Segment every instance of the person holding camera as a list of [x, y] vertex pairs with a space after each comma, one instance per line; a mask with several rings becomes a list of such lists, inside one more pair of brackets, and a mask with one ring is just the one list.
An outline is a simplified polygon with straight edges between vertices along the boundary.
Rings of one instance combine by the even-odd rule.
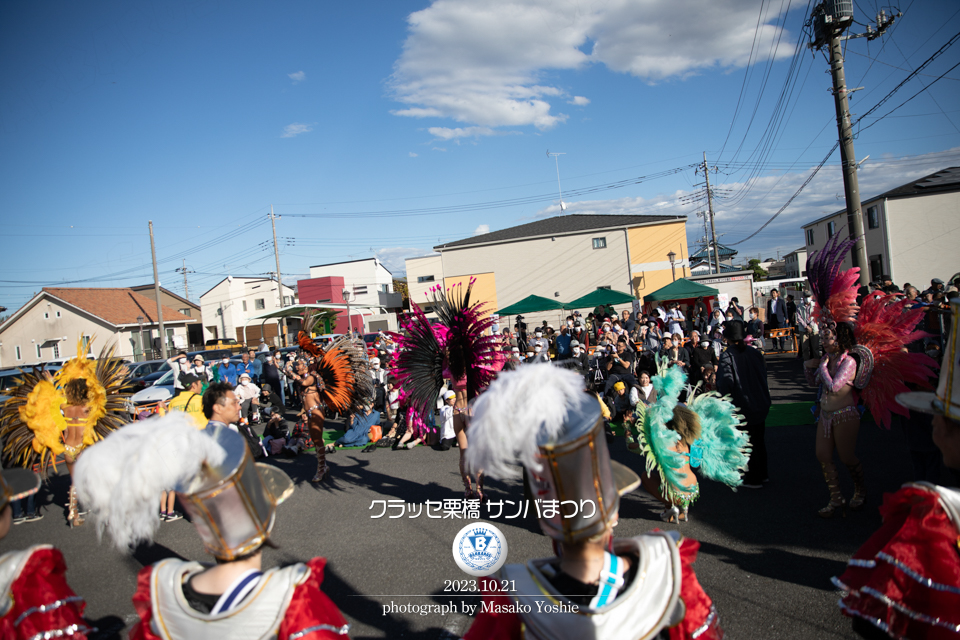
[[623, 381], [627, 384], [633, 386], [637, 385], [637, 381], [633, 373], [633, 368], [635, 364], [635, 356], [627, 347], [627, 341], [625, 337], [621, 337], [618, 341], [615, 350], [608, 346], [608, 353], [604, 363], [604, 367], [607, 373], [607, 379], [604, 391], [605, 396], [616, 382]]

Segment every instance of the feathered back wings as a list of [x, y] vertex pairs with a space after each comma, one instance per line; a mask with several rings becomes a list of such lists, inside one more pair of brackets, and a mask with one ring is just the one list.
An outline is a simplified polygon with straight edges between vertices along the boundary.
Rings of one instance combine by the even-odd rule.
[[11, 397], [0, 410], [0, 439], [3, 443], [3, 457], [6, 464], [29, 467], [39, 463], [42, 475], [46, 475], [49, 468], [64, 451], [61, 432], [67, 426], [60, 407], [65, 403], [63, 387], [72, 380], [83, 379], [87, 381], [88, 395], [87, 406], [88, 416], [84, 424], [83, 441], [84, 445], [92, 445], [129, 421], [126, 406], [126, 370], [124, 362], [115, 356], [116, 344], [104, 346], [96, 361], [86, 358], [90, 347], [78, 342], [78, 356], [70, 360], [52, 376], [39, 366], [30, 371], [24, 371], [17, 387], [10, 392]]
[[373, 398], [372, 379], [368, 373], [368, 362], [364, 349], [350, 338], [344, 337], [339, 339], [324, 352], [316, 365], [316, 373], [323, 382], [323, 387], [320, 391], [321, 398], [328, 407], [339, 413], [344, 413], [349, 410], [359, 411], [363, 403]]
[[471, 278], [466, 288], [461, 283], [445, 291], [439, 286], [433, 287], [433, 299], [436, 313], [448, 331], [446, 343], [446, 364], [454, 380], [466, 379], [467, 398], [474, 399], [496, 377], [495, 364], [498, 359], [497, 346], [500, 340], [494, 335], [484, 335], [493, 325], [492, 316], [484, 313], [486, 304], [477, 302], [471, 303], [472, 288], [477, 279]]
[[930, 334], [915, 329], [924, 316], [923, 307], [910, 308], [914, 303], [908, 300], [898, 300], [896, 296], [873, 293], [865, 298], [854, 326], [854, 332], [858, 343], [869, 349], [873, 357], [873, 369], [869, 384], [861, 391], [861, 397], [878, 424], [889, 429], [892, 412], [908, 417], [910, 412], [895, 400], [897, 394], [911, 391], [910, 384], [915, 388], [930, 388], [932, 379], [936, 376], [937, 362], [925, 354], [908, 352], [905, 346]]
[[856, 245], [856, 239], [843, 236], [839, 230], [825, 245], [821, 250], [812, 254], [807, 262], [807, 275], [813, 296], [817, 306], [816, 311], [819, 322], [823, 325], [830, 322], [851, 322], [856, 315], [858, 308], [856, 302], [860, 269], [855, 267], [845, 271], [841, 271], [843, 261], [848, 252]]
[[300, 348], [314, 357], [322, 355], [322, 349], [312, 340], [311, 336], [319, 316], [316, 312], [309, 311], [304, 318], [302, 329], [298, 332], [297, 341]]
[[447, 333], [442, 327], [430, 323], [419, 306], [411, 301], [411, 315], [403, 317], [402, 322], [403, 334], [392, 334], [397, 347], [392, 360], [392, 365], [397, 384], [401, 391], [402, 401], [420, 416], [432, 415], [443, 384], [443, 364], [445, 340]]

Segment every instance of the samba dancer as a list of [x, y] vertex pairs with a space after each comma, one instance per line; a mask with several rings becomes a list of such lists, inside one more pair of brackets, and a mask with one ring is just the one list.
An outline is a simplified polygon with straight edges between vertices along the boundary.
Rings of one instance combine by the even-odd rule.
[[[919, 638], [939, 639], [957, 638], [960, 631], [960, 555], [957, 544], [960, 539], [960, 491], [922, 482], [906, 483], [897, 493], [885, 494], [882, 507], [883, 525], [854, 555], [843, 574], [832, 581], [844, 593], [839, 605], [843, 614], [852, 617], [854, 630], [864, 637]], [[897, 402], [908, 409], [934, 415], [933, 440], [942, 453], [945, 465], [960, 472], [960, 355], [957, 320], [960, 316], [960, 303], [951, 303], [954, 321], [944, 355], [938, 386], [935, 392], [909, 392], [896, 395]]]

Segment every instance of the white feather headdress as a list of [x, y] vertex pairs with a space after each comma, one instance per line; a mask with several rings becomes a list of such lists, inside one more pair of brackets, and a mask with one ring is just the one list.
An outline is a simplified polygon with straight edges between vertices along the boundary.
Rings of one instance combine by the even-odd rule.
[[131, 549], [141, 542], [151, 540], [159, 525], [159, 504], [162, 491], [173, 490], [200, 472], [205, 462], [212, 466], [222, 463], [226, 453], [217, 442], [195, 427], [191, 419], [182, 412], [171, 412], [167, 416], [149, 419], [121, 428], [82, 453], [74, 469], [74, 481], [81, 504], [90, 509], [100, 534], [106, 529], [119, 549]]
[[474, 403], [474, 415], [468, 431], [469, 445], [465, 453], [468, 466], [472, 471], [483, 470], [485, 474], [499, 478], [517, 477], [518, 471], [514, 465], [518, 462], [537, 472], [543, 471], [538, 461], [539, 445], [555, 441], [564, 428], [568, 413], [581, 402], [584, 391], [584, 377], [570, 370], [545, 364], [523, 366], [514, 371], [503, 372]]

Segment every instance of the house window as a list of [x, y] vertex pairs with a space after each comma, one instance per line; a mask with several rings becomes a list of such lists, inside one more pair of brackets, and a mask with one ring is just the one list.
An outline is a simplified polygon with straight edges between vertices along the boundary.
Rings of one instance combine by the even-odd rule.
[[326, 304], [331, 303], [331, 299], [321, 299], [316, 301], [316, 304]]
[[814, 230], [812, 229], [807, 229], [806, 232], [806, 243], [808, 246], [814, 244]]
[[179, 313], [186, 316], [191, 316], [191, 309], [189, 308], [181, 308], [183, 309], [179, 309]]
[[248, 301], [244, 300], [242, 302], [242, 308], [245, 313], [247, 310], [247, 302]]
[[83, 350], [87, 350], [89, 348], [91, 340], [91, 336], [82, 336], [81, 341]]
[[354, 285], [353, 290], [354, 295], [366, 295], [367, 293], [367, 287], [365, 286], [355, 286]]
[[385, 284], [381, 285], [380, 286], [380, 291], [384, 293], [389, 293], [389, 285]]
[[432, 282], [434, 281], [434, 277], [433, 275], [429, 275], [427, 276], [419, 276], [417, 280], [418, 282], [419, 283]]
[[58, 359], [60, 356], [59, 344], [60, 343], [56, 342], [53, 345], [53, 355], [54, 359]]
[[59, 318], [61, 317], [61, 312], [59, 311], [56, 312], [56, 317]]
[[868, 213], [868, 228], [873, 229], [879, 228], [879, 218], [878, 209], [877, 205], [872, 207], [868, 208], [867, 215]]
[[264, 310], [265, 308], [265, 299], [261, 298], [259, 299], [255, 299], [255, 310]]
[[834, 237], [836, 230], [836, 223], [832, 221], [827, 223], [827, 231], [828, 239]]
[[283, 299], [283, 306], [292, 306], [293, 304], [293, 296], [284, 296]]
[[44, 319], [49, 319], [49, 317], [50, 317], [48, 312], [45, 312], [44, 315]]
[[35, 347], [36, 352], [36, 356], [38, 359], [42, 358], [41, 348], [40, 344], [36, 344]]
[[606, 248], [606, 240], [604, 236], [600, 238], [592, 238], [592, 245], [593, 249], [601, 249]]
[[878, 282], [883, 274], [882, 255], [878, 254], [869, 257], [871, 281]]
[[16, 358], [18, 361], [22, 359], [20, 346], [16, 346], [15, 348], [16, 354]]

